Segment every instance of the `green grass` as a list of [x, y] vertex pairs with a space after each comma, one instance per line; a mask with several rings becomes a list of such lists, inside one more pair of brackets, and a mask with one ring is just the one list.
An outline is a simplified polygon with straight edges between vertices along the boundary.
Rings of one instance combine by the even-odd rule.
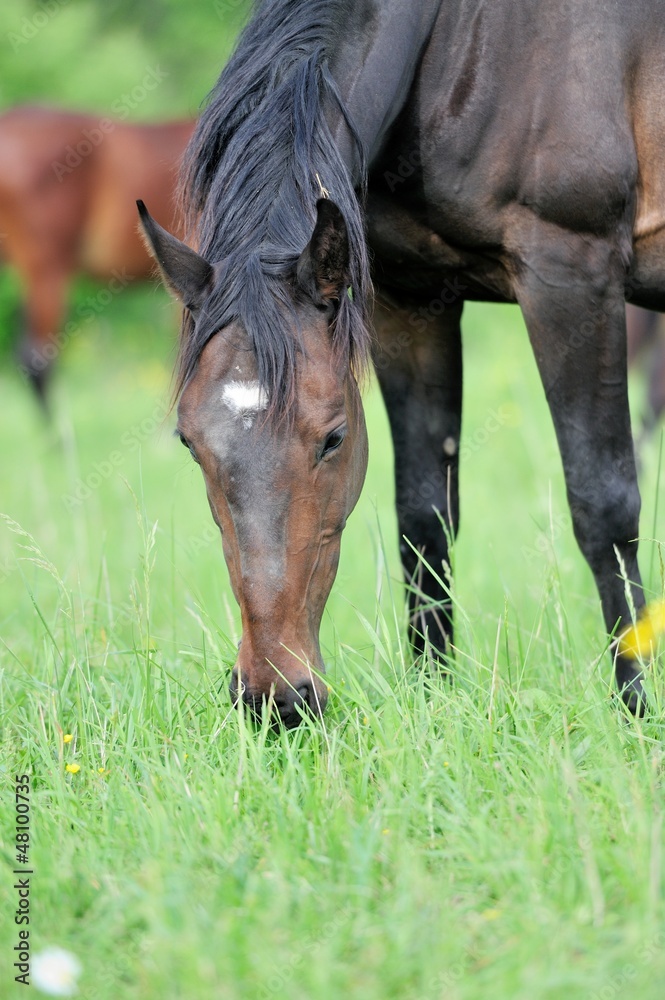
[[[662, 997], [665, 972], [663, 889], [663, 714], [629, 723], [610, 697], [611, 668], [593, 582], [572, 537], [553, 432], [519, 315], [509, 307], [467, 309], [462, 532], [455, 549], [458, 656], [454, 684], [415, 672], [403, 641], [404, 595], [398, 567], [390, 447], [385, 416], [375, 387], [366, 394], [372, 460], [363, 496], [345, 534], [340, 572], [324, 618], [323, 645], [333, 692], [323, 725], [310, 723], [290, 733], [250, 729], [231, 708], [226, 688], [239, 622], [199, 472], [170, 434], [174, 420], [165, 414], [175, 323], [172, 307], [157, 290], [134, 290], [68, 344], [56, 381], [54, 427], [46, 427], [7, 361], [0, 377], [3, 406], [0, 507], [12, 521], [0, 524], [0, 686], [3, 875], [0, 891], [0, 995], [23, 996], [13, 984], [13, 774], [32, 774], [32, 949], [60, 944], [83, 962], [80, 996], [93, 1000], [405, 998], [409, 1000], [559, 1000]], [[656, 539], [664, 524], [657, 507], [658, 442], [644, 454], [642, 535]], [[645, 541], [641, 559], [651, 596], [663, 594], [658, 543]], [[658, 706], [665, 700], [659, 664], [649, 682]], [[507, 416], [497, 431], [485, 424], [493, 410]]]

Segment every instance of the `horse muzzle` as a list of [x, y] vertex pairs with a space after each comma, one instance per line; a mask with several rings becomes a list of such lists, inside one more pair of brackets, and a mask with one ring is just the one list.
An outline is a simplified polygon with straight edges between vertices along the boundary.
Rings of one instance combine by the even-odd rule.
[[264, 710], [271, 709], [275, 722], [283, 724], [287, 728], [296, 728], [306, 716], [319, 717], [324, 713], [328, 699], [328, 691], [326, 685], [311, 671], [299, 664], [301, 668], [297, 676], [287, 677], [270, 668], [271, 676], [266, 677], [266, 669], [260, 671], [261, 682], [253, 679], [253, 672], [244, 670], [237, 662], [232, 672], [229, 688], [235, 706], [242, 702], [256, 719], [260, 720]]

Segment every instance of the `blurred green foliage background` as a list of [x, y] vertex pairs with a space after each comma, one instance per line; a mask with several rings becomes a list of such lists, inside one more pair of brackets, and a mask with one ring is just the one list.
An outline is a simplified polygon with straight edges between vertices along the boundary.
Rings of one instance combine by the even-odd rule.
[[138, 84], [148, 68], [158, 65], [167, 75], [163, 85], [148, 94], [133, 113], [136, 120], [156, 120], [196, 114], [199, 105], [214, 82], [231, 49], [234, 38], [252, 6], [248, 0], [96, 0], [6, 0], [0, 7], [0, 109], [22, 102], [52, 103], [69, 108], [109, 113], [113, 101]]

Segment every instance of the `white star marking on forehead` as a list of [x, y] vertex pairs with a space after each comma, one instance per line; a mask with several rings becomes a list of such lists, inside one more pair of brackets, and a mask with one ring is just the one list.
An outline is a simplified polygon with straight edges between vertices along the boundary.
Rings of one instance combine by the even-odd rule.
[[224, 404], [236, 415], [241, 417], [244, 426], [248, 428], [252, 426], [252, 415], [268, 406], [268, 394], [257, 381], [242, 382], [238, 381], [233, 381], [224, 386], [222, 397]]

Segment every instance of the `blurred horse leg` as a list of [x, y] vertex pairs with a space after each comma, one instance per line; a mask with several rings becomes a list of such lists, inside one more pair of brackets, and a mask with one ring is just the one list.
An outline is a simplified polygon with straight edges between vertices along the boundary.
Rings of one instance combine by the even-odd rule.
[[655, 334], [655, 314], [647, 310], [631, 304], [626, 304], [627, 357], [629, 366], [633, 364], [639, 355], [653, 339]]
[[23, 274], [25, 289], [25, 328], [18, 347], [18, 354], [20, 366], [30, 381], [41, 403], [46, 406], [46, 387], [52, 366], [61, 346], [61, 330], [65, 314], [72, 271], [54, 263], [47, 265], [40, 263]]
[[648, 374], [648, 385], [647, 408], [641, 419], [642, 428], [637, 443], [638, 453], [643, 439], [653, 432], [665, 409], [665, 331], [661, 314], [628, 304], [626, 308], [627, 342], [628, 365], [633, 366], [642, 355]]
[[662, 315], [658, 313], [651, 313], [655, 333], [652, 348], [650, 353], [648, 393], [649, 413], [645, 420], [645, 425], [649, 431], [653, 431], [661, 420], [665, 409], [665, 321]]

